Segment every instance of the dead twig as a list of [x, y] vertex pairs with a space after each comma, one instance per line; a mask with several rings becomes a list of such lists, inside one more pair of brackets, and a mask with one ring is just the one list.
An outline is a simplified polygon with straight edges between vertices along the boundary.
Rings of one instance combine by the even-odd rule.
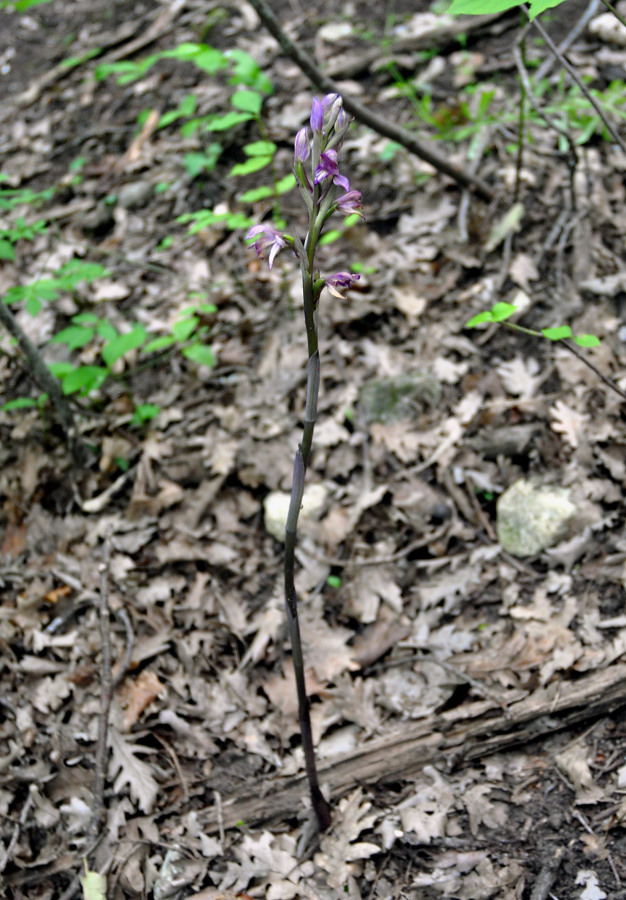
[[12, 856], [18, 841], [21, 830], [24, 828], [33, 804], [33, 793], [29, 791], [28, 795], [20, 813], [19, 820], [15, 823], [9, 843], [0, 861], [0, 875], [5, 869]]
[[530, 900], [545, 900], [549, 895], [550, 890], [556, 879], [560, 867], [565, 856], [566, 851], [564, 847], [560, 846], [557, 849], [552, 858], [545, 863], [540, 872], [534, 884], [532, 892], [530, 896]]
[[[395, 553], [387, 555], [362, 559], [330, 557], [314, 553], [309, 550], [302, 551], [318, 562], [338, 568], [356, 567], [362, 567], [391, 564], [404, 558], [414, 551], [420, 549], [441, 538], [449, 528], [447, 523], [427, 536], [416, 539], [400, 550]], [[442, 561], [434, 557], [434, 559], [421, 561], [430, 564], [436, 564]]]
[[24, 332], [6, 303], [0, 301], [0, 322], [15, 339], [29, 365], [31, 375], [43, 390], [48, 394], [55, 409], [69, 445], [73, 458], [77, 465], [84, 466], [88, 460], [88, 451], [80, 439], [73, 414], [66, 397], [63, 395], [59, 381], [51, 373], [36, 347]]
[[[597, 14], [600, 4], [600, 0], [591, 0], [588, 6], [569, 32], [557, 47], [562, 54], [565, 54], [569, 48], [583, 31], [589, 22]], [[546, 58], [536, 71], [534, 76], [537, 84], [547, 76], [554, 64], [555, 58], [553, 56]]]
[[110, 535], [107, 534], [104, 541], [103, 552], [103, 560], [99, 567], [100, 577], [99, 615], [101, 639], [101, 704], [95, 760], [94, 799], [93, 813], [89, 831], [92, 836], [96, 836], [100, 827], [104, 804], [104, 793], [108, 753], [108, 733], [110, 709], [112, 699], [113, 687], [110, 640], [110, 615], [108, 603], [108, 583], [110, 552]]
[[460, 185], [473, 191], [483, 199], [491, 202], [495, 197], [495, 191], [483, 180], [467, 171], [458, 168], [417, 139], [409, 132], [397, 125], [379, 116], [339, 88], [335, 82], [321, 71], [304, 50], [292, 41], [285, 32], [265, 0], [248, 0], [266, 28], [278, 42], [285, 54], [291, 58], [316, 87], [327, 93], [337, 93], [342, 95], [345, 110], [366, 126], [403, 146], [417, 157], [427, 162], [440, 172], [447, 175]]
[[[574, 68], [554, 42], [541, 23], [539, 18], [534, 18], [532, 23], [551, 51], [591, 105], [605, 126], [612, 138], [620, 147], [626, 154], [626, 144], [597, 101], [593, 96]], [[527, 16], [530, 16], [528, 8], [524, 3], [521, 8]]]

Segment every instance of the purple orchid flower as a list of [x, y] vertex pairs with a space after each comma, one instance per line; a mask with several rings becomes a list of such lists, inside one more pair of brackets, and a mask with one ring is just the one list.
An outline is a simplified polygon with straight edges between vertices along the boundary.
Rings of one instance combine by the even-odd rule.
[[340, 213], [347, 216], [355, 213], [362, 217], [364, 216], [360, 211], [362, 207], [361, 196], [361, 192], [356, 190], [351, 190], [346, 192], [343, 196], [339, 198], [336, 208]]
[[341, 299], [345, 299], [345, 294], [341, 292], [346, 291], [350, 289], [356, 281], [360, 280], [360, 275], [343, 271], [337, 273], [326, 280], [325, 284], [331, 294], [336, 297]]
[[320, 162], [316, 169], [314, 183], [317, 184], [321, 183], [324, 179], [328, 178], [349, 193], [350, 188], [348, 179], [339, 173], [337, 158], [337, 152], [333, 148], [321, 153]]
[[294, 155], [296, 163], [300, 162], [301, 163], [305, 162], [310, 153], [310, 145], [307, 128], [303, 126], [297, 133], [294, 145]]
[[281, 233], [268, 224], [261, 224], [251, 228], [246, 236], [246, 240], [254, 238], [254, 246], [258, 258], [262, 258], [269, 247], [268, 268], [271, 269], [276, 255], [279, 251], [287, 245]]

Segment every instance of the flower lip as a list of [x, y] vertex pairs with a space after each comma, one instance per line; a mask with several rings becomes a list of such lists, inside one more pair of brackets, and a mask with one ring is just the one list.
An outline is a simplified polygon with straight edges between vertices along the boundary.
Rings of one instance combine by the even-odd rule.
[[330, 293], [337, 298], [345, 299], [345, 294], [341, 292], [346, 291], [350, 289], [356, 281], [360, 280], [360, 275], [353, 273], [342, 271], [328, 278], [325, 283]]
[[315, 173], [314, 184], [320, 184], [324, 179], [329, 178], [336, 184], [344, 188], [345, 191], [349, 192], [349, 182], [347, 178], [339, 173], [337, 158], [337, 153], [335, 149], [330, 149], [321, 153], [320, 162], [316, 169]]

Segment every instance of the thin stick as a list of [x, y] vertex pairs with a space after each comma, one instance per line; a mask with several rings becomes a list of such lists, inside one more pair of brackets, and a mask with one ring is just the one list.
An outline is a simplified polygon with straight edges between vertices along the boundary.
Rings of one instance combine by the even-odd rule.
[[[547, 45], [596, 112], [607, 129], [612, 138], [626, 154], [626, 144], [623, 140], [614, 126], [610, 121], [595, 98], [593, 96], [574, 68], [556, 45], [537, 17], [532, 23], [545, 41]], [[529, 9], [524, 5], [520, 6], [529, 17]]]
[[95, 837], [101, 825], [101, 819], [104, 807], [104, 793], [108, 753], [108, 734], [109, 718], [113, 689], [110, 642], [110, 616], [108, 602], [108, 583], [110, 552], [110, 535], [106, 534], [104, 542], [103, 560], [99, 567], [100, 579], [99, 613], [101, 640], [101, 707], [99, 719], [98, 736], [95, 759], [94, 799], [93, 814], [90, 826], [90, 834]]
[[3, 872], [12, 856], [18, 841], [21, 830], [24, 828], [33, 803], [33, 793], [29, 792], [20, 814], [19, 819], [15, 824], [9, 843], [0, 861], [0, 874]]
[[289, 38], [265, 0], [247, 0], [258, 14], [262, 23], [278, 42], [285, 54], [291, 58], [311, 81], [315, 85], [326, 93], [340, 93], [344, 99], [344, 108], [358, 120], [380, 134], [402, 145], [417, 157], [427, 162], [440, 172], [447, 175], [463, 187], [470, 189], [487, 201], [492, 201], [495, 197], [495, 192], [488, 184], [477, 176], [458, 168], [417, 139], [412, 133], [377, 115], [361, 103], [345, 93], [334, 81], [323, 73], [304, 50]]
[[[559, 51], [564, 54], [579, 36], [588, 23], [596, 14], [600, 4], [600, 0], [591, 0], [588, 6], [581, 16], [576, 22], [571, 30], [561, 42], [558, 46]], [[539, 67], [536, 71], [534, 76], [537, 84], [547, 76], [554, 63], [554, 57], [548, 57]]]

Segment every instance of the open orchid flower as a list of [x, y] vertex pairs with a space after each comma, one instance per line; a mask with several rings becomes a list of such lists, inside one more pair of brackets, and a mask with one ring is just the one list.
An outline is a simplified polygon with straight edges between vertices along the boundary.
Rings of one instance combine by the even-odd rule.
[[261, 259], [269, 248], [268, 266], [271, 270], [276, 254], [282, 249], [288, 245], [281, 232], [266, 223], [261, 225], [253, 226], [246, 235], [246, 239], [250, 239], [254, 238], [254, 247], [258, 257]]
[[325, 284], [331, 294], [338, 298], [345, 299], [345, 294], [341, 292], [346, 291], [352, 287], [354, 283], [360, 279], [360, 275], [347, 272], [339, 272], [325, 280]]

